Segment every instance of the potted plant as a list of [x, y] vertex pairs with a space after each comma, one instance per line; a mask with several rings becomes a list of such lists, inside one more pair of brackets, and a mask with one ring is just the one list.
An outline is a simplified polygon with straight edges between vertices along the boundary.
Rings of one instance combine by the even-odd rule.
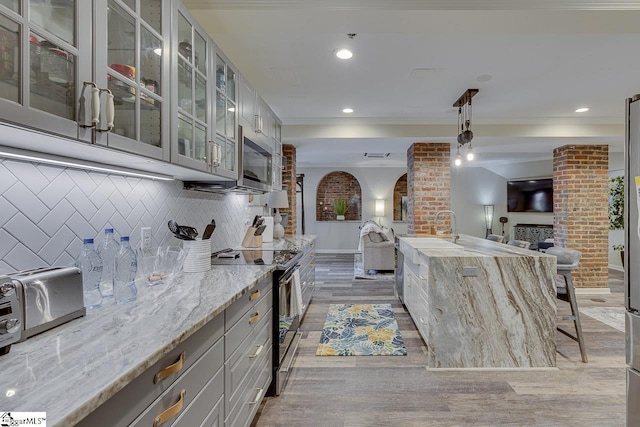
[[333, 207], [334, 207], [334, 211], [337, 215], [336, 219], [339, 220], [344, 220], [348, 209], [348, 205], [346, 199], [335, 199]]
[[[625, 193], [624, 186], [624, 176], [610, 177], [609, 184], [609, 210], [608, 214], [609, 218], [609, 230], [624, 230], [624, 197]], [[617, 244], [612, 246], [614, 251], [620, 251], [623, 265], [624, 266], [624, 244]]]

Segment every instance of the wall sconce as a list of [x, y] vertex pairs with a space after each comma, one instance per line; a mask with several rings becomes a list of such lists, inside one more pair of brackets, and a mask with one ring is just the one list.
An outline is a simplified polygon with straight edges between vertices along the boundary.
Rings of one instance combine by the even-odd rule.
[[489, 234], [493, 234], [492, 232], [492, 228], [494, 213], [494, 205], [484, 205], [484, 210], [486, 229], [486, 236], [484, 237], [488, 237]]
[[381, 217], [384, 217], [385, 213], [385, 201], [381, 199], [377, 199], [375, 202], [375, 216], [379, 218], [379, 222], [381, 226]]

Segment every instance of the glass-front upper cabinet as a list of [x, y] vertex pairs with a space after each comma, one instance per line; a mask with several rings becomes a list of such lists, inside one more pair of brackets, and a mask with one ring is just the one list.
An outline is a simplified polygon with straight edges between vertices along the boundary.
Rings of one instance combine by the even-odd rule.
[[110, 119], [103, 117], [110, 110], [106, 103], [107, 97], [101, 97], [102, 109], [101, 122], [105, 123], [96, 134], [96, 142], [117, 149], [165, 161], [170, 159], [169, 135], [170, 131], [170, 60], [169, 56], [171, 7], [169, 0], [96, 0], [94, 19], [96, 28], [95, 77], [98, 87], [107, 89], [113, 97], [113, 126], [110, 132], [103, 132]]
[[86, 112], [84, 97], [87, 92], [82, 82], [92, 80], [91, 45], [91, 24], [92, 2], [81, 0], [0, 0], [0, 120], [43, 130], [72, 138], [91, 141], [91, 130], [77, 125], [90, 123], [90, 113]]
[[282, 190], [282, 167], [285, 163], [283, 159], [281, 137], [281, 124], [278, 118], [272, 112], [272, 126], [271, 130], [273, 150], [273, 186], [274, 190]]
[[211, 72], [212, 43], [205, 31], [199, 26], [181, 2], [175, 2], [176, 6], [173, 10], [173, 30], [174, 36], [172, 40], [172, 68], [175, 72], [173, 95], [175, 99], [172, 108], [172, 117], [177, 117], [177, 125], [172, 132], [172, 151], [171, 158], [172, 162], [203, 171], [210, 172], [213, 166], [213, 157], [211, 143], [216, 131], [212, 128], [213, 102], [210, 95], [213, 90], [213, 85], [210, 78]]
[[215, 130], [216, 136], [212, 146], [214, 151], [214, 167], [213, 172], [219, 175], [225, 176], [233, 178], [237, 177], [237, 152], [238, 148], [237, 121], [237, 73], [228, 60], [219, 52], [217, 51], [215, 68], [216, 72], [215, 109], [216, 121]]

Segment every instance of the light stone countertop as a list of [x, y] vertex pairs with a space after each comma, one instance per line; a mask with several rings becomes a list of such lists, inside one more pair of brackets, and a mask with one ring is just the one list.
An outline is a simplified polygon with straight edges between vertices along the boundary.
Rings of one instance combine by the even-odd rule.
[[175, 276], [173, 282], [152, 287], [139, 283], [137, 300], [122, 304], [115, 304], [112, 298], [100, 308], [88, 311], [86, 316], [72, 321], [12, 346], [9, 354], [0, 357], [0, 411], [27, 411], [46, 412], [48, 426], [69, 426], [75, 424], [111, 397], [249, 290], [273, 270], [273, 266], [232, 265], [228, 266], [215, 266], [207, 273], [185, 273]]
[[430, 368], [548, 368], [556, 366], [555, 330], [556, 326], [556, 257], [538, 252], [463, 234], [455, 244], [437, 237], [401, 236], [399, 246], [409, 270], [404, 273], [412, 278], [404, 284], [405, 303], [428, 347], [428, 364]]

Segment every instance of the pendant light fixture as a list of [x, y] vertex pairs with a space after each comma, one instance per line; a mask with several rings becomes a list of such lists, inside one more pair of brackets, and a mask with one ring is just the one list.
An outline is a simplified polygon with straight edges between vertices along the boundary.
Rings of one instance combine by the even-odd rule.
[[472, 98], [478, 93], [478, 89], [468, 89], [453, 105], [454, 107], [458, 107], [458, 128], [460, 132], [457, 137], [457, 151], [454, 162], [455, 166], [460, 166], [462, 163], [461, 148], [467, 151], [465, 156], [468, 161], [473, 161], [475, 156], [471, 142], [474, 136], [471, 130], [472, 110]]

